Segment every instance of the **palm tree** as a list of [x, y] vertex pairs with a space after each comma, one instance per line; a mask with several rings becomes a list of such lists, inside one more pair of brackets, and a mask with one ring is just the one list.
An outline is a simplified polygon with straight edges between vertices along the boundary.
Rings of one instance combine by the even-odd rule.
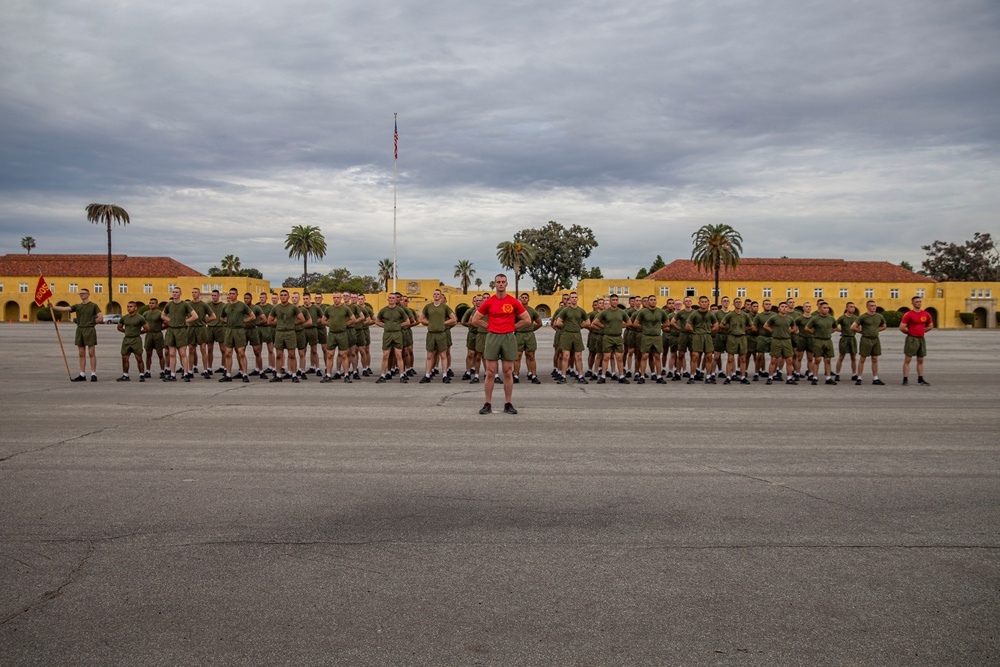
[[472, 278], [476, 273], [472, 263], [468, 260], [459, 260], [458, 264], [455, 267], [454, 277], [461, 279], [461, 286], [463, 290], [463, 294], [467, 294], [469, 285], [471, 284]]
[[714, 299], [717, 303], [719, 295], [719, 276], [721, 268], [735, 269], [738, 265], [742, 248], [742, 236], [728, 224], [718, 224], [716, 225], [705, 225], [692, 234], [694, 247], [691, 258], [697, 268], [704, 272], [714, 271], [715, 283]]
[[301, 257], [303, 261], [303, 288], [307, 280], [307, 261], [310, 256], [321, 260], [326, 254], [326, 242], [319, 228], [315, 226], [309, 226], [295, 225], [286, 237], [285, 249], [289, 251], [289, 258]]
[[519, 276], [521, 272], [530, 267], [536, 257], [537, 251], [534, 247], [529, 244], [516, 241], [511, 242], [505, 241], [497, 245], [498, 250], [497, 257], [503, 267], [511, 269], [514, 273], [515, 281], [515, 295], [519, 294]]
[[26, 250], [29, 255], [32, 249], [36, 248], [36, 242], [34, 238], [30, 236], [26, 236], [21, 239], [21, 247]]
[[483, 283], [482, 279], [477, 277], [475, 280], [475, 282], [477, 289], [481, 289]]
[[108, 277], [107, 289], [108, 293], [108, 309], [104, 312], [111, 313], [111, 306], [113, 298], [112, 283], [112, 221], [125, 226], [130, 223], [129, 215], [125, 209], [113, 204], [105, 204], [91, 203], [86, 207], [87, 219], [96, 224], [104, 224], [106, 228], [108, 241], [108, 259], [107, 263]]
[[385, 291], [389, 292], [389, 283], [395, 274], [395, 265], [390, 258], [381, 259], [378, 265], [378, 279], [385, 284]]
[[220, 263], [222, 269], [225, 273], [226, 276], [230, 276], [237, 275], [241, 268], [241, 261], [239, 257], [232, 255], [226, 255]]

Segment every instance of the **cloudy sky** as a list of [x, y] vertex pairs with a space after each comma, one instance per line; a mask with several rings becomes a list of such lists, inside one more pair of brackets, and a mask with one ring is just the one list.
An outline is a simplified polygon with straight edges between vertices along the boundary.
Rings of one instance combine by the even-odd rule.
[[356, 273], [375, 274], [378, 260], [393, 254], [393, 112], [399, 113], [398, 229], [400, 277], [451, 279], [457, 260], [471, 259], [484, 279], [498, 268], [494, 247], [518, 230], [555, 221], [592, 227], [600, 244], [588, 262], [610, 276], [630, 276], [660, 253], [666, 260], [690, 257], [690, 233], [705, 223], [729, 223], [744, 235], [744, 255], [922, 261], [920, 246], [939, 238], [960, 243], [976, 232], [1000, 232], [1000, 4], [996, 0], [764, 1], [562, 0], [477, 3], [466, 0], [366, 3], [331, 0], [174, 0], [157, 4], [138, 0], [5, 0], [0, 9], [0, 251], [20, 253], [20, 237], [33, 235], [39, 252], [105, 252], [106, 238], [83, 214], [88, 202], [115, 203], [127, 209], [133, 223], [114, 232], [116, 253], [169, 255], [203, 272], [231, 253], [275, 282], [302, 269], [283, 249], [284, 236], [294, 224], [319, 225], [329, 246], [317, 270], [346, 266]]

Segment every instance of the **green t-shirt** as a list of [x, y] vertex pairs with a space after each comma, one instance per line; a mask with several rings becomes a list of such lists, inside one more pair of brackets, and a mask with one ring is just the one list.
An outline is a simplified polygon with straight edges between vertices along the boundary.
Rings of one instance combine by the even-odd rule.
[[149, 326], [149, 333], [162, 333], [163, 323], [161, 316], [162, 311], [158, 310], [149, 309], [143, 313], [143, 316]]
[[708, 310], [702, 312], [700, 309], [692, 311], [687, 319], [687, 323], [693, 329], [693, 333], [697, 335], [702, 334], [712, 334], [712, 328], [717, 322], [716, 314]]
[[597, 320], [600, 321], [604, 328], [599, 331], [605, 335], [612, 336], [621, 336], [623, 331], [624, 326], [629, 320], [625, 310], [610, 308], [602, 311], [597, 315]]
[[792, 338], [791, 331], [795, 323], [793, 317], [786, 315], [776, 314], [771, 316], [767, 323], [772, 328], [771, 338], [779, 340]]
[[143, 326], [146, 324], [146, 318], [137, 313], [133, 315], [124, 314], [119, 322], [123, 326], [125, 338], [138, 338], [141, 334]]
[[92, 327], [96, 326], [96, 321], [97, 317], [101, 312], [100, 308], [96, 303], [89, 301], [90, 302], [73, 304], [69, 311], [76, 314], [76, 323], [77, 327]]
[[186, 301], [182, 301], [175, 303], [171, 300], [164, 305], [162, 314], [169, 318], [169, 328], [183, 328], [187, 326], [185, 320], [193, 311], [191, 303]]
[[750, 323], [750, 316], [741, 311], [727, 312], [721, 323], [726, 327], [726, 329], [729, 335], [738, 336], [745, 335]]
[[866, 312], [858, 317], [857, 321], [861, 328], [861, 333], [862, 337], [871, 338], [877, 338], [881, 327], [886, 325], [886, 321], [881, 313], [877, 313], [870, 315]]
[[535, 321], [539, 318], [537, 311], [529, 306], [525, 306], [526, 310], [532, 323], [532, 326], [520, 329], [516, 329], [516, 333], [520, 333], [525, 334], [534, 332], [534, 325]]
[[689, 318], [694, 311], [695, 310], [689, 310], [683, 309], [676, 312], [674, 318], [672, 326], [674, 329], [684, 333], [688, 333], [686, 327]]
[[408, 321], [409, 317], [406, 309], [397, 305], [393, 307], [386, 306], [380, 310], [377, 317], [383, 324], [384, 332], [398, 332], [402, 331], [402, 324]]
[[343, 303], [339, 305], [330, 305], [326, 307], [325, 314], [328, 321], [328, 325], [330, 333], [343, 333], [347, 331], [347, 323], [351, 318], [355, 316], [355, 311], [350, 305]]
[[844, 314], [838, 318], [836, 322], [840, 329], [841, 336], [855, 338], [857, 334], [851, 328], [852, 324], [858, 321], [858, 315], [849, 316]]
[[582, 324], [587, 318], [587, 312], [579, 306], [575, 307], [568, 306], [560, 311], [559, 317], [563, 322], [563, 327], [562, 331], [565, 333], [579, 333], [582, 329]]
[[313, 328], [322, 326], [321, 319], [324, 313], [324, 307], [313, 304], [305, 308], [308, 318], [311, 318], [313, 324], [305, 328]]
[[805, 328], [808, 324], [810, 320], [815, 314], [814, 312], [808, 316], [804, 315], [804, 313], [798, 313], [794, 318], [795, 326], [796, 324], [798, 334], [806, 338], [814, 338], [813, 334], [806, 332]]
[[428, 332], [435, 333], [442, 333], [446, 331], [445, 322], [455, 313], [448, 304], [443, 303], [439, 306], [432, 303], [425, 305], [422, 311], [423, 317], [428, 320]]
[[810, 318], [808, 325], [814, 332], [812, 335], [817, 339], [828, 340], [832, 338], [832, 333], [837, 325], [837, 320], [831, 315], [823, 316], [817, 313]]
[[667, 317], [666, 312], [659, 308], [650, 308], [646, 307], [636, 311], [632, 321], [640, 325], [642, 335], [651, 336], [660, 336], [662, 331], [662, 324], [666, 321]]
[[208, 303], [203, 301], [194, 302], [189, 300], [188, 303], [192, 310], [198, 314], [198, 318], [186, 326], [190, 328], [198, 328], [206, 326], [206, 317], [213, 312], [212, 309]]
[[275, 327], [276, 331], [294, 331], [296, 327], [297, 316], [300, 308], [289, 302], [284, 304], [280, 303], [272, 306], [270, 317], [275, 318]]
[[761, 311], [753, 318], [753, 326], [755, 326], [757, 330], [757, 335], [767, 338], [771, 338], [771, 333], [764, 328], [764, 326], [771, 318], [777, 314], [774, 310], [770, 311]]
[[224, 304], [223, 312], [223, 316], [226, 320], [225, 326], [230, 329], [235, 329], [246, 328], [245, 319], [254, 313], [251, 309], [244, 301], [237, 301], [237, 302]]
[[227, 302], [221, 301], [217, 304], [210, 301], [208, 304], [209, 307], [215, 315], [215, 319], [211, 322], [207, 323], [209, 327], [216, 327], [223, 326], [221, 321]]

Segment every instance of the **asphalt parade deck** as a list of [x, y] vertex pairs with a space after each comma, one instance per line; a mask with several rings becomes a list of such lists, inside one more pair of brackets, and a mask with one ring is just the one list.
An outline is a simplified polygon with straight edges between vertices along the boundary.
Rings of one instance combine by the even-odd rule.
[[0, 325], [0, 495], [3, 521], [0, 530], [0, 663], [7, 665], [328, 665], [698, 665], [995, 665], [1000, 659], [1000, 338], [996, 331], [935, 331], [929, 336], [928, 387], [900, 386], [902, 338], [896, 331], [883, 333], [882, 387], [841, 385], [557, 385], [551, 382], [551, 330], [540, 331], [541, 385], [517, 384], [513, 399], [521, 414], [479, 416], [483, 385], [397, 383], [220, 383], [198, 377], [192, 383], [119, 382], [118, 333], [99, 326], [99, 383], [69, 383], [51, 325]]

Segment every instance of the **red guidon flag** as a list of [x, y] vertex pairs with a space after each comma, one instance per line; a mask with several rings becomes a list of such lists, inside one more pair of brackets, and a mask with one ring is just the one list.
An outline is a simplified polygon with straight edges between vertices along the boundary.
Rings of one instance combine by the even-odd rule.
[[35, 301], [36, 305], [40, 306], [53, 296], [53, 294], [50, 289], [46, 280], [40, 275], [38, 284], [36, 288], [35, 297]]

